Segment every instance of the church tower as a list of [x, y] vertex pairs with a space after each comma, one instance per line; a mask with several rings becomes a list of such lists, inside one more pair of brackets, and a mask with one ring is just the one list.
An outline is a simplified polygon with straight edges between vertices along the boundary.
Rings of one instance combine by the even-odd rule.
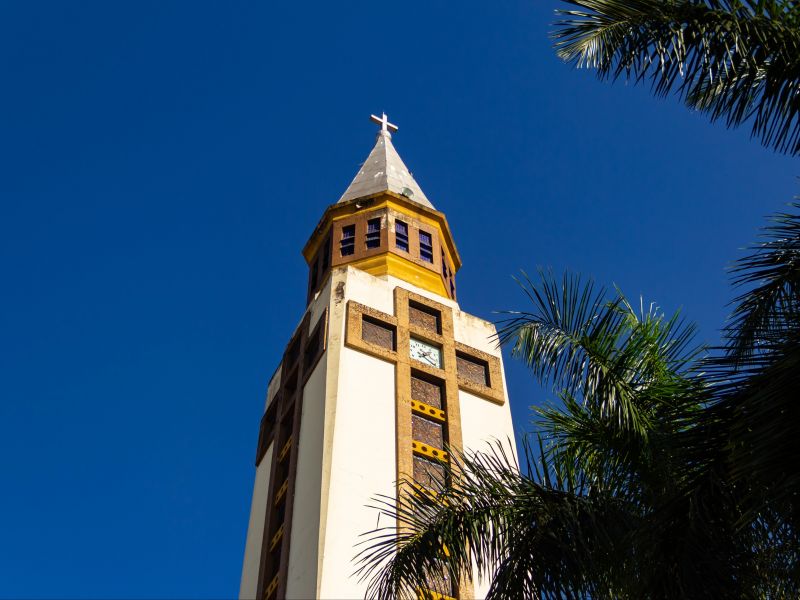
[[[449, 459], [446, 449], [485, 449], [488, 440], [514, 438], [501, 358], [493, 324], [462, 311], [457, 302], [456, 274], [462, 264], [444, 213], [436, 210], [406, 167], [392, 144], [392, 133], [398, 130], [385, 116], [372, 118], [380, 127], [374, 147], [340, 200], [327, 208], [302, 251], [309, 266], [307, 306], [270, 381], [258, 437], [255, 481], [240, 590], [241, 599], [274, 600], [286, 598], [363, 598], [366, 586], [352, 574], [360, 535], [388, 524], [368, 504], [377, 495], [397, 496], [396, 482], [403, 476], [434, 487], [444, 474], [443, 463]], [[452, 586], [452, 598], [484, 597], [489, 583], [475, 579]]]

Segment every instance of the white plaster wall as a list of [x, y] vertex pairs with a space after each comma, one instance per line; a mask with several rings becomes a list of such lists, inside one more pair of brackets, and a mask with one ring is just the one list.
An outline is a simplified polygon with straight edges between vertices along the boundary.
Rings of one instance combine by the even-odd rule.
[[[486, 451], [490, 449], [490, 444], [498, 441], [503, 444], [507, 453], [515, 460], [517, 456], [509, 403], [507, 402], [501, 406], [459, 389], [459, 398], [462, 422], [462, 437], [464, 449], [470, 451]], [[476, 598], [484, 598], [488, 592], [491, 581], [487, 578], [480, 578], [476, 577], [474, 581], [474, 594]]]
[[[389, 314], [394, 314], [394, 298], [393, 291], [396, 284], [389, 280], [395, 278], [377, 277], [363, 271], [348, 266], [346, 276], [346, 284], [345, 295], [347, 299], [351, 299]], [[409, 289], [417, 289], [409, 284], [403, 285]]]
[[332, 458], [330, 450], [333, 444], [334, 428], [338, 396], [340, 355], [343, 349], [345, 309], [346, 305], [344, 292], [347, 275], [347, 269], [338, 268], [333, 270], [329, 279], [329, 288], [331, 292], [328, 298], [329, 306], [328, 343], [325, 359], [327, 364], [327, 372], [325, 384], [324, 421], [322, 436], [323, 453], [322, 458], [320, 500], [319, 535], [317, 547], [317, 588], [315, 597], [319, 597], [323, 567], [324, 548], [327, 537], [327, 522]]
[[266, 452], [256, 471], [246, 542], [239, 596], [240, 600], [251, 600], [256, 598], [259, 570], [259, 565], [266, 513], [269, 478], [274, 447], [274, 443], [270, 443]]
[[459, 396], [462, 424], [462, 437], [464, 449], [486, 451], [492, 442], [501, 441], [506, 447], [510, 446], [511, 456], [516, 459], [516, 451], [514, 430], [511, 418], [510, 406], [507, 400], [502, 406], [481, 398], [463, 390], [459, 390]]
[[396, 469], [395, 448], [395, 395], [394, 390], [395, 372], [394, 365], [345, 347], [340, 356], [338, 395], [331, 453], [331, 476], [328, 494], [326, 530], [322, 561], [321, 581], [318, 598], [364, 598], [365, 586], [353, 576], [355, 569], [353, 558], [359, 549], [360, 534], [373, 530], [378, 523], [378, 511], [366, 507], [377, 494], [393, 495]]
[[317, 593], [317, 561], [320, 525], [320, 502], [322, 482], [323, 438], [325, 391], [327, 364], [324, 356], [317, 364], [304, 388], [298, 454], [298, 459], [292, 520], [287, 580], [286, 597], [301, 599], [315, 598]]
[[460, 342], [492, 355], [497, 356], [501, 356], [501, 351], [497, 344], [496, 335], [496, 329], [493, 323], [490, 322], [460, 310], [454, 311], [454, 331], [455, 339]]

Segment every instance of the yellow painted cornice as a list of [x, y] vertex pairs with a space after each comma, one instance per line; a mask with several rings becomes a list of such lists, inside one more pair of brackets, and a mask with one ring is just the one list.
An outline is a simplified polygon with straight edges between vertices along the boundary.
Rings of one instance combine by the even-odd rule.
[[390, 275], [413, 284], [421, 288], [449, 299], [447, 290], [439, 274], [393, 253], [386, 252], [375, 256], [362, 259], [346, 264], [377, 276]]

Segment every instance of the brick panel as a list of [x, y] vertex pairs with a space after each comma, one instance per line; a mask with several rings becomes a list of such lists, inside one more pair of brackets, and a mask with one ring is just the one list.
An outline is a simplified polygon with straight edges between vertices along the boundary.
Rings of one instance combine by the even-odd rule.
[[413, 439], [424, 443], [439, 449], [443, 449], [444, 443], [443, 428], [441, 423], [435, 422], [416, 414], [412, 416], [412, 437]]
[[388, 350], [394, 350], [395, 346], [395, 333], [394, 328], [373, 320], [366, 316], [362, 316], [362, 339], [367, 342], [380, 346]]
[[434, 490], [441, 489], [445, 476], [445, 467], [441, 464], [415, 455], [413, 458], [413, 475], [416, 482], [426, 488]]
[[487, 370], [487, 366], [485, 362], [473, 360], [462, 355], [457, 355], [456, 359], [458, 375], [471, 382], [484, 386], [488, 386]]
[[425, 310], [410, 303], [409, 310], [409, 319], [410, 323], [435, 333], [440, 333], [440, 318], [438, 314], [433, 311]]
[[421, 402], [440, 409], [442, 408], [442, 388], [438, 385], [419, 378], [413, 375], [411, 376], [411, 399]]

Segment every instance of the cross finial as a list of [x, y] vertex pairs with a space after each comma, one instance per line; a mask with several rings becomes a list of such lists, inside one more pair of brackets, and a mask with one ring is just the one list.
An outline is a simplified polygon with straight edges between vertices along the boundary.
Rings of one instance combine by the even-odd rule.
[[397, 126], [389, 122], [386, 113], [382, 113], [381, 118], [374, 115], [370, 116], [371, 121], [381, 126], [379, 135], [384, 134], [391, 138], [391, 133], [395, 132], [399, 129]]

